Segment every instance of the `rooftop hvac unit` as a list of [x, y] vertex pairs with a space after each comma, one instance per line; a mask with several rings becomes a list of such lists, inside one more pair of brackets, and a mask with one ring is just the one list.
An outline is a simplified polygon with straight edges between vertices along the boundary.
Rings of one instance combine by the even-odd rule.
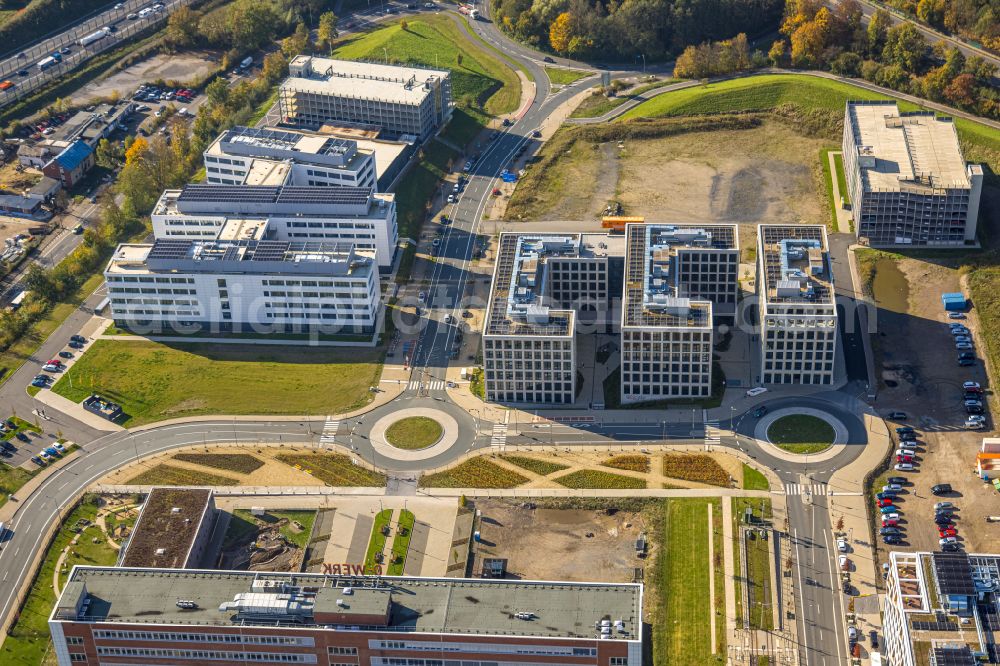
[[526, 309], [526, 319], [529, 324], [540, 325], [547, 325], [550, 319], [549, 314], [549, 308], [545, 306], [532, 305]]
[[778, 280], [776, 287], [776, 295], [780, 298], [795, 297], [799, 295], [801, 288], [801, 283], [797, 280]]

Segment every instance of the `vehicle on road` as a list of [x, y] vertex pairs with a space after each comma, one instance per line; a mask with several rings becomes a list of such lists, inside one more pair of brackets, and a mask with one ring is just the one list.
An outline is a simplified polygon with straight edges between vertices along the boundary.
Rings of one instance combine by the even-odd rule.
[[456, 198], [454, 194], [449, 194], [447, 198], [447, 203], [452, 204], [456, 203]]
[[764, 393], [769, 390], [765, 387], [755, 387], [746, 391], [746, 397], [755, 397]]
[[905, 420], [907, 417], [907, 413], [900, 411], [893, 411], [889, 412], [886, 418], [890, 420]]
[[768, 408], [765, 406], [758, 406], [752, 413], [752, 417], [758, 419], [764, 416], [768, 412]]
[[934, 495], [942, 495], [947, 494], [952, 492], [952, 485], [945, 483], [941, 484], [937, 484], [932, 486], [931, 490]]

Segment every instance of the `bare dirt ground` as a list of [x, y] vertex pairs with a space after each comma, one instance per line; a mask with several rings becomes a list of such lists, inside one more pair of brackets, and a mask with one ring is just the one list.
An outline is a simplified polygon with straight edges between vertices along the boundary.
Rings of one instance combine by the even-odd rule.
[[208, 52], [196, 52], [176, 54], [157, 54], [109, 77], [89, 83], [72, 95], [72, 102], [81, 103], [97, 98], [109, 97], [115, 92], [123, 97], [129, 97], [140, 84], [157, 80], [174, 81], [185, 83], [202, 78], [217, 66], [218, 55]]
[[23, 233], [27, 233], [29, 228], [34, 226], [38, 226], [39, 222], [8, 216], [0, 215], [0, 248], [6, 240]]
[[642, 566], [646, 560], [636, 558], [634, 547], [636, 538], [647, 529], [641, 513], [620, 511], [610, 515], [603, 511], [585, 510], [526, 509], [518, 505], [500, 501], [478, 500], [475, 507], [482, 511], [481, 533], [482, 541], [476, 549], [473, 571], [478, 572], [482, 557], [508, 558], [509, 577], [531, 580], [550, 580], [632, 582], [633, 568]]
[[548, 185], [536, 194], [537, 198], [525, 220], [599, 220], [609, 200], [622, 202], [624, 215], [641, 215], [653, 221], [730, 222], [753, 224], [761, 222], [828, 223], [826, 196], [818, 154], [829, 142], [800, 135], [777, 121], [765, 121], [761, 127], [749, 130], [687, 133], [659, 139], [628, 140], [620, 150], [616, 143], [592, 144], [577, 141], [550, 169], [556, 172], [544, 175]]
[[770, 223], [792, 222], [825, 223], [824, 192], [818, 169], [818, 153], [826, 142], [797, 135], [779, 122], [768, 121], [755, 130], [700, 132], [652, 140], [626, 142], [618, 188], [625, 211], [628, 215], [643, 215], [655, 220], [719, 222]]

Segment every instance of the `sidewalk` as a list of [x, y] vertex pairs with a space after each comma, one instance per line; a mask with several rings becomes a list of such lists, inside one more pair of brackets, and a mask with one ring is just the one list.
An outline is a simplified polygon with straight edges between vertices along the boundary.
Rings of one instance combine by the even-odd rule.
[[839, 519], [843, 518], [843, 531], [839, 534], [848, 540], [850, 548], [848, 555], [854, 565], [851, 574], [851, 583], [858, 595], [845, 602], [844, 613], [850, 618], [852, 605], [856, 612], [856, 626], [864, 640], [859, 643], [862, 648], [862, 664], [871, 664], [870, 644], [867, 640], [868, 633], [872, 628], [882, 633], [880, 589], [882, 585], [882, 575], [870, 544], [871, 538], [866, 499], [863, 493], [865, 478], [869, 471], [875, 468], [893, 446], [885, 423], [880, 418], [865, 414], [864, 418], [869, 441], [861, 455], [849, 465], [837, 471], [830, 479], [829, 486], [837, 495], [831, 497], [830, 517], [836, 534], [836, 526]]

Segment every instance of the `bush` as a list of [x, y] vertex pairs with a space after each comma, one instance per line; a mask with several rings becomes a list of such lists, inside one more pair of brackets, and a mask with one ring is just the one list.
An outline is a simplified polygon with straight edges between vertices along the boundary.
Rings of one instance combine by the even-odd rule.
[[637, 478], [595, 470], [579, 470], [553, 480], [565, 487], [576, 489], [645, 489], [647, 485], [645, 480]]
[[215, 454], [193, 453], [178, 453], [172, 457], [176, 460], [223, 470], [228, 470], [245, 474], [252, 473], [264, 465], [263, 461], [249, 454]]
[[730, 474], [711, 457], [703, 454], [666, 454], [663, 460], [663, 476], [724, 487], [728, 487], [730, 483]]
[[483, 457], [477, 457], [466, 461], [450, 469], [422, 477], [420, 481], [420, 487], [455, 488], [467, 487], [474, 488], [495, 489], [512, 488], [527, 482], [527, 478], [515, 472], [502, 467]]
[[500, 457], [505, 461], [513, 464], [539, 475], [545, 476], [568, 468], [567, 465], [525, 456], [508, 455]]
[[630, 454], [628, 455], [622, 455], [614, 456], [602, 462], [602, 466], [639, 472], [650, 472], [650, 460], [647, 456], [639, 454]]

